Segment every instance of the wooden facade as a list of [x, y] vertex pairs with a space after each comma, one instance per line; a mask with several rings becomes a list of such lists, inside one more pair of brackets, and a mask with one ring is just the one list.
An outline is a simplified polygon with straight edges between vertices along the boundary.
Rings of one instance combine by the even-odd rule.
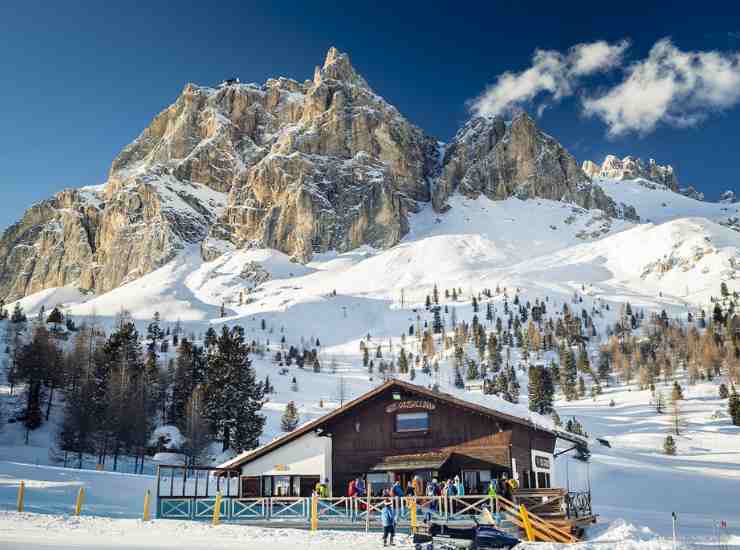
[[[449, 459], [434, 475], [441, 478], [452, 478], [466, 470], [475, 471], [489, 470], [496, 478], [503, 472], [512, 475], [512, 456], [522, 468], [529, 470], [530, 445], [552, 454], [556, 436], [544, 433], [535, 436], [531, 430], [504, 420], [498, 420], [465, 407], [406, 388], [393, 388], [361, 403], [347, 414], [327, 423], [326, 430], [332, 434], [333, 494], [342, 494], [351, 479], [369, 472], [386, 458], [430, 454], [449, 455]], [[399, 412], [391, 410], [395, 403], [433, 404], [433, 410], [411, 406], [403, 410], [410, 412], [428, 413], [429, 429], [399, 433], [396, 429], [396, 417]]]
[[[330, 448], [331, 493], [335, 496], [345, 495], [350, 481], [358, 477], [398, 479], [404, 484], [418, 474], [424, 479], [435, 477], [441, 480], [460, 476], [470, 494], [479, 494], [485, 490], [490, 479], [503, 473], [518, 478], [521, 488], [550, 487], [556, 439], [565, 435], [535, 426], [530, 421], [402, 381], [392, 380], [325, 416], [263, 447], [227, 463], [224, 467], [241, 467], [245, 473], [258, 458], [262, 462], [299, 437], [330, 438]], [[294, 481], [301, 486], [301, 492], [310, 490], [309, 484]], [[286, 470], [285, 475], [289, 475], [291, 465], [281, 464]], [[250, 476], [256, 475], [253, 467]]]

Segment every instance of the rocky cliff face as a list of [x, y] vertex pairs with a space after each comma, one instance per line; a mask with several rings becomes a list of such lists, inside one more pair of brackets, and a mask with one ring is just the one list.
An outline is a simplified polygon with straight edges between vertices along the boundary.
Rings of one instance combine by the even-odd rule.
[[615, 205], [598, 186], [592, 185], [575, 160], [557, 141], [540, 130], [526, 113], [521, 113], [508, 124], [502, 117], [486, 118], [480, 117], [472, 119], [458, 132], [453, 141], [446, 149], [442, 172], [435, 187], [434, 202], [437, 209], [443, 209], [447, 197], [455, 191], [472, 196], [483, 194], [494, 200], [515, 196], [523, 199], [536, 197], [571, 202], [586, 208], [598, 208], [610, 215], [616, 215]]
[[642, 178], [665, 186], [674, 191], [679, 189], [678, 180], [674, 172], [673, 167], [669, 165], [661, 166], [653, 159], [649, 159], [647, 163], [638, 158], [630, 156], [620, 159], [613, 155], [608, 155], [600, 166], [589, 159], [582, 164], [583, 171], [591, 178], [600, 177], [621, 180]]
[[236, 246], [254, 244], [276, 248], [305, 262], [314, 252], [332, 249], [344, 251], [366, 243], [380, 248], [395, 245], [408, 230], [407, 213], [416, 208], [416, 201], [429, 201], [429, 187], [437, 162], [436, 142], [403, 118], [397, 110], [375, 94], [351, 65], [348, 56], [332, 48], [327, 55], [324, 65], [316, 68], [313, 80], [305, 83], [296, 91], [293, 100], [301, 105], [301, 117], [293, 124], [284, 126], [274, 137], [269, 153], [252, 166], [236, 174], [231, 187], [228, 208], [211, 235], [212, 239], [229, 241]]
[[438, 210], [445, 210], [446, 200], [455, 191], [472, 196], [483, 194], [495, 200], [512, 196], [569, 201], [586, 208], [599, 208], [612, 217], [621, 213], [597, 185], [593, 185], [571, 156], [556, 140], [542, 132], [526, 114], [507, 122], [500, 118], [475, 118], [465, 124], [441, 158], [437, 142], [411, 123], [375, 92], [354, 69], [348, 56], [332, 48], [311, 80], [271, 79], [262, 85], [231, 83], [212, 88], [187, 84], [173, 105], [164, 110], [112, 163], [107, 182], [99, 187], [64, 191], [32, 208], [0, 238], [0, 296], [11, 300], [46, 288], [72, 285], [89, 292], [105, 292], [158, 268], [188, 246], [198, 246], [207, 261], [234, 247], [261, 246], [275, 248], [306, 262], [316, 252], [351, 249], [366, 243], [381, 248], [395, 245], [408, 231], [408, 216], [430, 200]]
[[11, 300], [48, 288], [73, 285], [85, 291], [105, 292], [152, 271], [170, 260], [189, 243], [196, 243], [205, 238], [208, 228], [215, 220], [214, 212], [224, 208], [225, 196], [197, 184], [180, 182], [169, 176], [148, 174], [131, 178], [114, 189], [110, 183], [106, 187], [66, 190], [30, 208], [21, 221], [9, 228], [0, 239], [0, 295]]

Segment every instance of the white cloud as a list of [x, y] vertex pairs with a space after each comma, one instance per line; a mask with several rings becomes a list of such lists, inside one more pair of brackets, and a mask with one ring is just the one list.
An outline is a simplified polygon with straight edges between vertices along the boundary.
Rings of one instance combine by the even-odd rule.
[[632, 132], [644, 134], [651, 132], [660, 123], [683, 127], [693, 126], [705, 118], [709, 113], [731, 107], [740, 101], [740, 53], [728, 54], [714, 51], [685, 52], [675, 47], [669, 39], [663, 39], [654, 45], [647, 58], [628, 67], [623, 81], [600, 96], [584, 98], [583, 109], [587, 115], [599, 117], [608, 125], [610, 135], [614, 136]]
[[586, 44], [579, 44], [571, 48], [569, 56], [571, 60], [571, 74], [578, 76], [581, 75], [587, 75], [613, 68], [621, 64], [623, 55], [630, 44], [625, 40], [615, 44], [610, 44], [604, 41], [599, 41]]
[[[589, 75], [608, 70], [620, 64], [624, 52], [629, 45], [626, 40], [612, 45], [604, 41], [580, 44], [573, 47], [565, 54], [552, 50], [536, 50], [533, 56], [531, 67], [519, 73], [506, 72], [499, 76], [495, 84], [488, 87], [483, 94], [474, 101], [471, 108], [477, 115], [496, 115], [511, 111], [541, 94], [548, 94], [554, 102], [573, 94], [573, 89], [579, 79]], [[540, 113], [544, 107], [540, 106]]]

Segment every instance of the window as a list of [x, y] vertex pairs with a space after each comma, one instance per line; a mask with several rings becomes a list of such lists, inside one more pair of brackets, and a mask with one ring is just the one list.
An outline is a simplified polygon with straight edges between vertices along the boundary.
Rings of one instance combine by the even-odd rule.
[[396, 416], [396, 432], [424, 431], [429, 429], [429, 416], [427, 412], [419, 412], [417, 413], [398, 413]]
[[535, 458], [535, 465], [537, 469], [544, 470], [550, 470], [550, 462], [549, 457], [542, 456], [538, 454]]
[[273, 479], [273, 496], [282, 497], [286, 497], [290, 496], [290, 476], [274, 476]]

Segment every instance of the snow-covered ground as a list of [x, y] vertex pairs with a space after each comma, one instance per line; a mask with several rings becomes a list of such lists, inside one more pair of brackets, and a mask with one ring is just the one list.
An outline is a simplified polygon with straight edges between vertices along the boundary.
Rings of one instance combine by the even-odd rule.
[[[8, 513], [0, 513], [0, 545], [7, 550], [40, 550], [45, 549], [66, 550], [163, 549], [198, 550], [218, 548], [223, 550], [268, 548], [272, 550], [293, 550], [297, 548], [324, 550], [367, 550], [381, 547], [380, 533], [351, 532], [322, 529], [314, 533], [306, 530], [265, 528], [231, 525], [212, 526], [207, 522], [190, 522], [169, 520], [144, 522], [140, 520]], [[523, 543], [516, 547], [522, 550], [608, 550], [687, 550], [691, 548], [705, 548], [704, 544], [682, 543], [674, 548], [671, 541], [646, 529], [621, 522], [602, 527], [592, 541], [571, 545], [536, 543]], [[398, 547], [413, 548], [408, 533], [399, 533], [396, 541]], [[740, 542], [739, 538], [725, 537], [722, 542], [729, 548], [736, 548]]]

